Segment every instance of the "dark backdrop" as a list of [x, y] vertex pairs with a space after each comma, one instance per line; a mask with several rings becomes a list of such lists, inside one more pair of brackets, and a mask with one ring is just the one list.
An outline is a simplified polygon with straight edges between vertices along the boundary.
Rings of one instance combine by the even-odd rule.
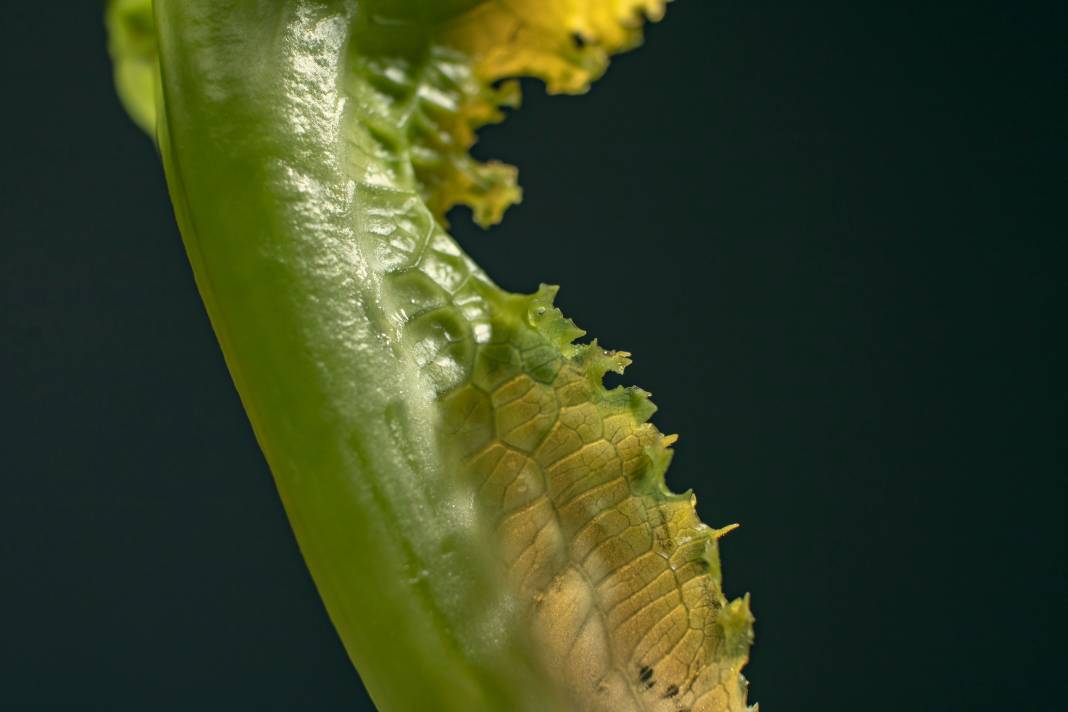
[[[749, 671], [755, 699], [768, 711], [1054, 709], [1065, 680], [1065, 422], [1063, 363], [1053, 350], [1065, 316], [1053, 303], [1062, 285], [1065, 236], [1065, 4], [1058, 2], [830, 3], [679, 0], [637, 53], [623, 56], [587, 97], [551, 97], [529, 82], [524, 110], [485, 133], [476, 153], [518, 163], [528, 199], [487, 235], [458, 212], [453, 222], [460, 241], [504, 287], [530, 291], [541, 281], [560, 282], [562, 307], [605, 344], [637, 355], [625, 379], [655, 392], [661, 430], [682, 434], [669, 483], [698, 489], [700, 514], [711, 524], [744, 523], [722, 543], [728, 594], [752, 591], [758, 634]], [[113, 95], [98, 4], [91, 2], [4, 3], [2, 141], [3, 429], [0, 502], [0, 702], [76, 702], [133, 709], [198, 702], [367, 709], [369, 705], [317, 598], [201, 307], [176, 231], [154, 148], [126, 119]]]

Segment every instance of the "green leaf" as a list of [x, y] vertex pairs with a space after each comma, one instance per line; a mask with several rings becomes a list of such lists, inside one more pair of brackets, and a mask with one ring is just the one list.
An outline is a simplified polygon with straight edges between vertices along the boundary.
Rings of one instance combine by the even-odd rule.
[[[500, 106], [519, 102], [512, 75], [539, 75], [553, 91], [583, 91], [605, 68], [609, 54], [639, 42], [641, 11], [656, 19], [664, 8], [658, 0], [315, 1], [309, 0], [156, 0], [154, 33], [132, 33], [117, 1], [109, 7], [116, 66], [120, 94], [142, 126], [155, 126], [178, 222], [209, 315], [313, 577], [339, 634], [377, 705], [383, 710], [743, 710], [751, 618], [747, 598], [728, 602], [722, 593], [717, 540], [722, 534], [697, 520], [692, 494], [673, 495], [663, 483], [673, 443], [647, 421], [655, 409], [641, 389], [602, 387], [606, 371], [623, 372], [628, 355], [573, 341], [584, 333], [553, 306], [554, 286], [519, 296], [497, 288], [444, 232], [443, 214], [451, 205], [467, 203], [481, 222], [492, 223], [518, 194], [512, 169], [475, 163], [467, 154], [478, 126], [501, 119]], [[158, 47], [159, 74], [140, 71]]]
[[151, 136], [155, 135], [156, 109], [156, 95], [159, 85], [159, 66], [156, 50], [156, 42], [151, 0], [108, 0], [105, 17], [109, 40], [109, 50], [114, 66], [114, 76], [117, 92], [124, 107], [138, 126]]

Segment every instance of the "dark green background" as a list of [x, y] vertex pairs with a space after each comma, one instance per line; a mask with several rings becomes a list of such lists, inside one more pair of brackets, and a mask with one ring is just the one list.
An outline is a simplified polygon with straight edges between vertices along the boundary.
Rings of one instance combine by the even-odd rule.
[[[504, 126], [487, 129], [476, 153], [519, 164], [527, 198], [492, 234], [482, 234], [459, 212], [453, 222], [460, 241], [504, 287], [530, 292], [540, 280], [563, 284], [559, 304], [606, 345], [636, 353], [626, 379], [655, 392], [661, 429], [682, 434], [669, 483], [698, 490], [701, 516], [711, 524], [744, 523], [722, 545], [728, 594], [751, 591], [758, 625], [751, 667], [752, 695], [767, 710], [1055, 710], [1065, 687], [1065, 386], [1060, 353], [1066, 226], [1065, 3], [771, 2], [679, 0], [639, 52], [619, 58], [608, 76], [583, 98], [551, 98], [528, 83], [525, 107]], [[140, 710], [165, 704], [366, 709], [369, 704], [319, 603], [195, 292], [152, 145], [126, 119], [113, 95], [98, 4], [72, 1], [4, 3], [0, 272], [4, 294], [0, 555], [0, 703], [73, 702]]]

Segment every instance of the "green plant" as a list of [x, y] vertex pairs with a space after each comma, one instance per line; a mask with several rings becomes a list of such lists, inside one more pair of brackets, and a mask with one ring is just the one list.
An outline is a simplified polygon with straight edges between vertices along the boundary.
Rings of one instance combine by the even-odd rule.
[[201, 294], [310, 570], [341, 638], [377, 705], [384, 710], [743, 710], [751, 621], [747, 598], [728, 602], [721, 591], [716, 531], [699, 523], [691, 494], [672, 494], [663, 483], [672, 441], [647, 422], [655, 408], [639, 388], [604, 389], [601, 378], [628, 365], [627, 354], [573, 341], [584, 333], [553, 306], [554, 287], [519, 296], [497, 288], [444, 232], [445, 211], [466, 203], [482, 225], [493, 224], [519, 195], [512, 167], [477, 163], [467, 155], [477, 126], [503, 118], [499, 107], [518, 103], [517, 74], [541, 77], [553, 92], [581, 92], [604, 70], [609, 55], [639, 42], [641, 14], [659, 18], [664, 0], [155, 0], [112, 0], [107, 12], [119, 93], [132, 117], [158, 141], [178, 221]]

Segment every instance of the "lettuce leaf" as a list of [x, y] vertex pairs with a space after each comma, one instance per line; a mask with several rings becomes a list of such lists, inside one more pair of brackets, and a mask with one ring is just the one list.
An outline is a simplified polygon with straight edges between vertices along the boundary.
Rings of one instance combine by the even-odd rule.
[[748, 597], [728, 602], [722, 590], [717, 540], [724, 533], [699, 522], [692, 493], [671, 493], [663, 481], [675, 441], [648, 422], [656, 408], [638, 387], [605, 389], [603, 375], [624, 370], [629, 354], [604, 350], [553, 307], [554, 286], [524, 296], [499, 289], [447, 234], [444, 215], [455, 204], [469, 205], [480, 224], [493, 224], [520, 195], [514, 168], [469, 157], [478, 129], [520, 102], [515, 76], [539, 76], [553, 92], [582, 92], [605, 70], [610, 54], [639, 44], [642, 21], [662, 16], [663, 0], [285, 0], [123, 0], [112, 0], [107, 11], [119, 94], [132, 117], [158, 141], [184, 242], [211, 320], [315, 582], [351, 658], [380, 709], [741, 711], [747, 709], [744, 667], [753, 631]]

